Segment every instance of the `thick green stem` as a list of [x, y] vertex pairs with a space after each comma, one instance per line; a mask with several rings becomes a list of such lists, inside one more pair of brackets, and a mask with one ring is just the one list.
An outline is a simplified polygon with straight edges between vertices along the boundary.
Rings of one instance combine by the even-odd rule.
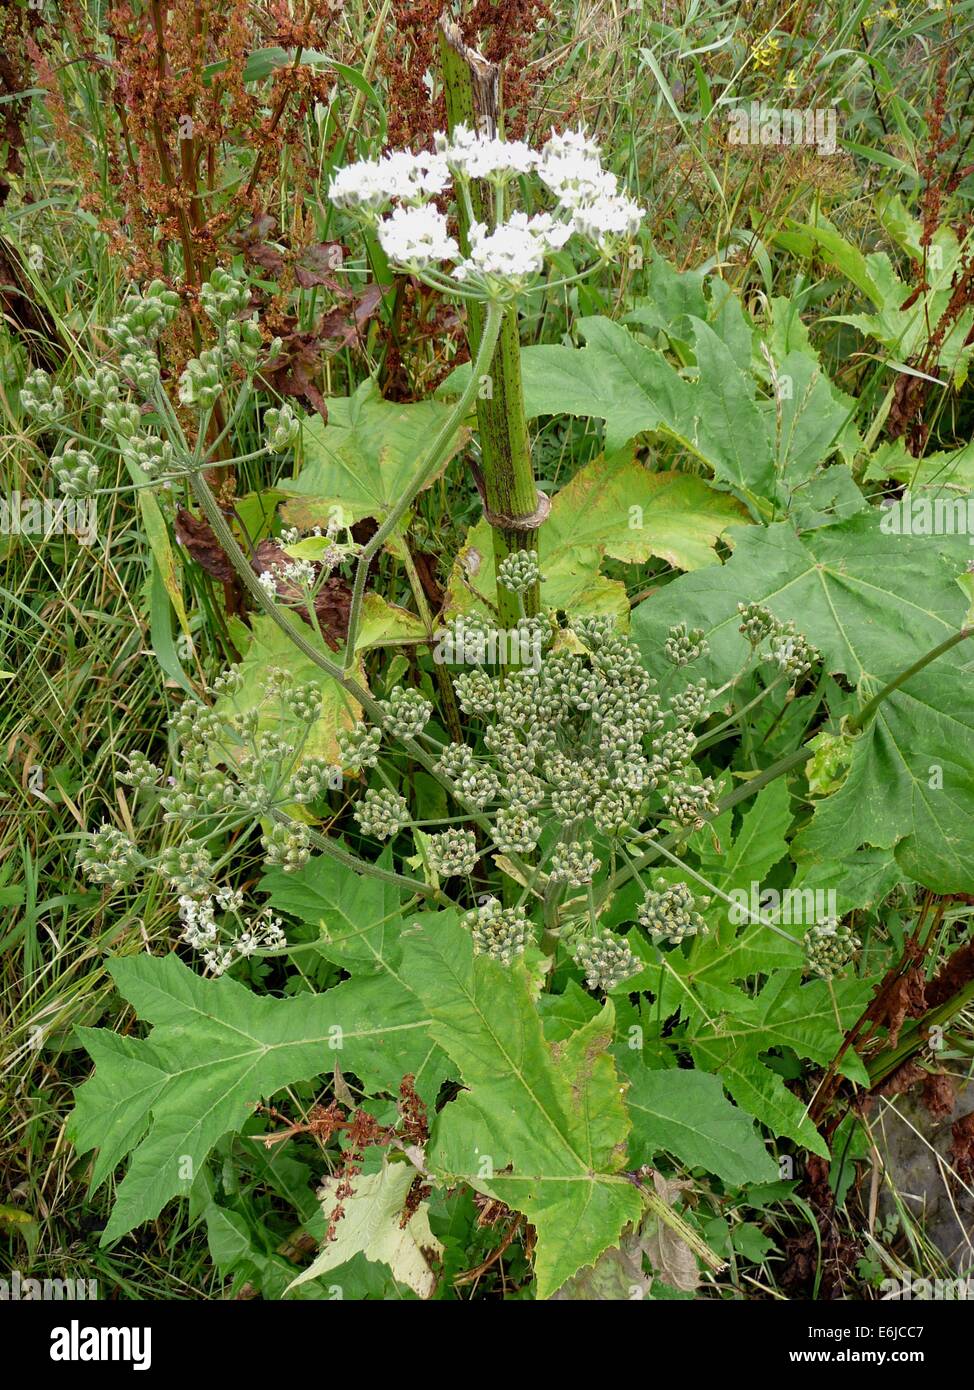
[[[512, 304], [506, 309], [497, 347], [486, 373], [475, 367], [472, 377], [477, 393], [478, 428], [482, 463], [482, 498], [493, 529], [495, 565], [516, 550], [537, 550], [539, 521], [531, 522], [537, 516], [539, 503], [524, 405], [517, 310]], [[460, 123], [491, 137], [497, 135], [500, 85], [498, 68], [464, 44], [458, 28], [444, 12], [439, 21], [440, 54], [450, 132]], [[503, 197], [486, 181], [473, 181], [459, 207], [460, 245], [469, 254], [471, 217], [489, 227], [496, 225], [499, 203], [503, 211]], [[519, 617], [518, 595], [498, 585], [498, 610], [502, 626], [515, 628]], [[472, 301], [468, 307], [468, 334], [473, 355], [485, 333], [483, 306]], [[534, 585], [524, 596], [526, 614], [532, 616], [540, 610], [539, 585]]]

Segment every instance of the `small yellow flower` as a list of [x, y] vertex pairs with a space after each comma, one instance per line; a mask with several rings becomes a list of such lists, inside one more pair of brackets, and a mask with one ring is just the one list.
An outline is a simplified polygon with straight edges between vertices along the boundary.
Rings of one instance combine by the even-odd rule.
[[764, 36], [752, 50], [751, 55], [754, 66], [759, 69], [769, 70], [777, 64], [781, 46], [779, 40], [772, 36]]
[[790, 68], [787, 72], [783, 84], [784, 88], [788, 90], [796, 90], [798, 86], [798, 80], [797, 75], [794, 69]]

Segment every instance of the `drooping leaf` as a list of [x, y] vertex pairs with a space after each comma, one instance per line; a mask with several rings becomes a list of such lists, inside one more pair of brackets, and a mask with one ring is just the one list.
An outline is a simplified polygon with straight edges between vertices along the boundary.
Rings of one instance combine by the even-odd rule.
[[[308, 530], [336, 519], [346, 527], [367, 516], [382, 521], [413, 483], [436, 434], [451, 414], [451, 407], [433, 399], [406, 405], [382, 399], [374, 379], [366, 379], [351, 397], [328, 399], [328, 424], [313, 418], [304, 427], [305, 464], [296, 478], [280, 485], [290, 496], [282, 511], [288, 523]], [[466, 430], [457, 431], [442, 465], [443, 469], [466, 439]]]
[[[213, 708], [224, 719], [255, 709], [258, 713], [258, 731], [294, 732], [293, 723], [279, 696], [264, 689], [268, 674], [274, 667], [288, 671], [296, 684], [314, 683], [321, 691], [321, 713], [310, 728], [301, 753], [302, 757], [319, 756], [337, 765], [339, 761], [337, 734], [339, 730], [352, 728], [361, 718], [361, 707], [343, 688], [313, 661], [295, 648], [287, 635], [267, 615], [256, 615], [252, 621], [250, 643], [238, 667], [244, 682], [237, 692], [220, 696]], [[302, 628], [302, 635], [330, 661], [340, 660], [310, 628]]]
[[[566, 414], [605, 420], [605, 452], [612, 456], [634, 437], [647, 432], [664, 434], [712, 469], [716, 478], [746, 496], [769, 497], [773, 495], [773, 461], [770, 429], [755, 401], [755, 382], [734, 360], [727, 346], [703, 320], [692, 320], [699, 368], [699, 379], [693, 383], [680, 374], [659, 349], [646, 347], [622, 326], [604, 318], [584, 318], [577, 326], [587, 345], [581, 349], [553, 344], [522, 349], [522, 364], [527, 415]], [[463, 369], [459, 369], [444, 384], [443, 391], [462, 389]]]
[[[288, 1285], [292, 1290], [343, 1265], [358, 1253], [371, 1261], [387, 1265], [395, 1279], [410, 1288], [421, 1298], [429, 1298], [435, 1288], [436, 1280], [431, 1264], [444, 1249], [430, 1228], [427, 1205], [422, 1201], [403, 1226], [403, 1210], [408, 1192], [418, 1173], [409, 1163], [387, 1163], [377, 1172], [355, 1178], [353, 1194], [342, 1199], [344, 1213], [336, 1223], [334, 1239], [324, 1243], [311, 1265]], [[339, 1179], [327, 1179], [321, 1188], [324, 1209], [332, 1205]]]
[[546, 1043], [526, 972], [521, 964], [509, 970], [484, 956], [474, 956], [471, 936], [441, 913], [408, 939], [403, 974], [432, 1016], [431, 1033], [456, 1063], [467, 1090], [442, 1109], [437, 1119], [427, 1157], [429, 1167], [447, 1181], [462, 1181], [524, 1213], [537, 1230], [536, 1272], [539, 1298], [545, 1298], [617, 1240], [626, 1224], [638, 1219], [643, 1204], [636, 1189], [622, 1174], [629, 1124], [610, 1047], [614, 1016], [611, 1003], [561, 1043]]
[[725, 1099], [719, 1078], [697, 1070], [676, 1069], [652, 1070], [643, 1064], [639, 1053], [620, 1045], [614, 1050], [620, 1066], [630, 1083], [625, 1102], [632, 1118], [630, 1159], [634, 1166], [652, 1163], [657, 1155], [665, 1152], [690, 1167], [701, 1167], [737, 1187], [750, 1182], [773, 1180], [778, 1171], [756, 1130], [751, 1116]]
[[[672, 472], [654, 473], [636, 460], [628, 449], [610, 458], [602, 456], [580, 469], [568, 484], [553, 497], [550, 515], [539, 532], [539, 556], [542, 572], [542, 597], [545, 605], [574, 614], [613, 612], [624, 620], [629, 611], [624, 586], [599, 574], [605, 557], [638, 564], [656, 555], [676, 567], [689, 570], [718, 562], [714, 548], [729, 526], [748, 522], [742, 505], [695, 475]], [[448, 612], [462, 613], [497, 602], [490, 526], [483, 520], [468, 533], [466, 545], [456, 561], [448, 589]]]

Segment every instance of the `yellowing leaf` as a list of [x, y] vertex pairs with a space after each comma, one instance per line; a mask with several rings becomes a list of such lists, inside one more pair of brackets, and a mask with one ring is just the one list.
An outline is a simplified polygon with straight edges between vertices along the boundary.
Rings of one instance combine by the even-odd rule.
[[[312, 1264], [289, 1285], [289, 1290], [344, 1264], [359, 1252], [369, 1260], [386, 1264], [396, 1279], [410, 1288], [421, 1298], [429, 1298], [435, 1289], [435, 1279], [429, 1260], [441, 1253], [443, 1248], [430, 1229], [427, 1204], [421, 1203], [404, 1228], [401, 1223], [406, 1197], [417, 1174], [413, 1166], [407, 1163], [385, 1164], [379, 1172], [356, 1179], [354, 1193], [343, 1200], [344, 1213], [335, 1226], [335, 1239], [324, 1244]], [[327, 1179], [321, 1190], [323, 1208], [327, 1217], [334, 1206], [338, 1179]]]

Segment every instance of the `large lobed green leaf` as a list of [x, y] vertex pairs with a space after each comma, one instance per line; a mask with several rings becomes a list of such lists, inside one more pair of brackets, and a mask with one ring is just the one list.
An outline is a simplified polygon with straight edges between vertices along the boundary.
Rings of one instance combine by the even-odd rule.
[[[600, 574], [602, 559], [611, 558], [626, 563], [641, 563], [656, 555], [680, 569], [690, 570], [718, 563], [714, 547], [730, 526], [748, 522], [746, 509], [728, 494], [718, 492], [701, 477], [677, 472], [654, 472], [636, 460], [630, 449], [611, 457], [600, 457], [579, 470], [569, 483], [554, 496], [549, 517], [539, 533], [539, 555], [542, 571], [542, 600], [547, 606], [575, 614], [612, 613], [624, 620], [629, 615], [625, 585]], [[484, 519], [469, 532], [450, 579], [448, 603], [449, 612], [488, 611], [497, 600], [490, 526]]]
[[420, 1072], [429, 1058], [428, 1020], [414, 995], [388, 972], [344, 982], [324, 993], [285, 999], [258, 996], [228, 977], [205, 981], [173, 955], [162, 958], [142, 955], [117, 959], [109, 966], [117, 987], [143, 1021], [154, 1025], [149, 1038], [141, 1042], [103, 1030], [78, 1030], [95, 1063], [95, 1074], [79, 1088], [69, 1132], [78, 1150], [100, 1149], [92, 1174], [92, 1187], [99, 1185], [129, 1153], [131, 1158], [101, 1243], [105, 1244], [157, 1215], [170, 1198], [188, 1193], [201, 1166], [221, 1136], [240, 1130], [257, 1104], [285, 1086], [329, 1072], [339, 1060], [343, 1070], [357, 1074], [369, 1090], [396, 1092], [405, 1072]]
[[[336, 517], [344, 528], [367, 516], [382, 521], [413, 483], [437, 433], [449, 417], [452, 407], [433, 400], [404, 404], [383, 400], [374, 379], [366, 379], [351, 397], [329, 399], [327, 425], [316, 416], [304, 424], [305, 465], [297, 477], [281, 485], [290, 497], [283, 510], [288, 522], [308, 530], [316, 525], [325, 526]], [[468, 437], [461, 428], [452, 440], [452, 453], [445, 455], [440, 472]]]
[[536, 1276], [538, 1298], [547, 1298], [582, 1267], [592, 1264], [607, 1246], [617, 1245], [624, 1227], [640, 1217], [643, 1199], [621, 1171], [625, 1164], [629, 1123], [612, 1055], [613, 1011], [611, 1003], [560, 1043], [546, 1043], [524, 966], [508, 970], [488, 958], [474, 955], [471, 936], [445, 915], [427, 920], [408, 944], [403, 974], [432, 1017], [431, 1033], [455, 1062], [468, 1089], [440, 1112], [426, 1157], [431, 1169], [449, 1182], [462, 1181], [524, 1213], [537, 1230]]
[[[681, 577], [633, 613], [633, 635], [652, 670], [663, 672], [659, 654], [668, 627], [681, 620], [705, 630], [712, 650], [693, 670], [717, 684], [743, 659], [737, 602], [763, 603], [781, 620], [791, 619], [824, 656], [826, 670], [846, 676], [864, 703], [923, 655], [959, 631], [968, 605], [957, 579], [968, 559], [966, 537], [901, 535], [881, 530], [881, 514], [870, 509], [838, 524], [799, 534], [788, 523], [739, 531], [736, 552], [725, 565]], [[905, 873], [937, 892], [973, 891], [974, 887], [974, 711], [966, 667], [971, 655], [962, 642], [890, 695], [853, 746], [851, 767], [842, 788], [818, 803], [810, 828], [801, 837], [797, 848], [819, 859], [833, 857], [837, 846], [851, 851], [862, 845], [892, 850]]]

